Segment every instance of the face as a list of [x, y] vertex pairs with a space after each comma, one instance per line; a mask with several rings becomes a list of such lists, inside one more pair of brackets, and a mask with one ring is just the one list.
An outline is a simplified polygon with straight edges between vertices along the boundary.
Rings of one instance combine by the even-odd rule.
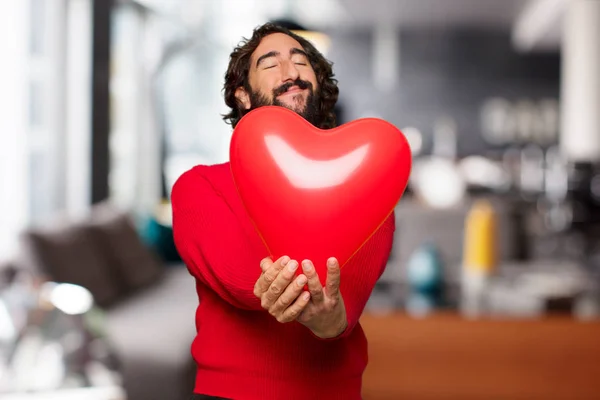
[[236, 97], [242, 102], [247, 111], [265, 105], [277, 105], [286, 107], [300, 114], [313, 123], [318, 112], [318, 86], [316, 76], [307, 56], [302, 47], [295, 39], [282, 33], [274, 33], [263, 38], [259, 45], [252, 55], [250, 61], [249, 75], [250, 93], [243, 88], [237, 88]]

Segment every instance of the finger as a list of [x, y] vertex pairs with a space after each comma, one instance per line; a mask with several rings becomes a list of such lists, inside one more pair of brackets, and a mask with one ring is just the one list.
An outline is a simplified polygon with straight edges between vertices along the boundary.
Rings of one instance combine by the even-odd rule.
[[302, 264], [303, 264], [303, 273], [307, 276], [308, 280], [308, 288], [310, 292], [311, 296], [313, 302], [318, 303], [324, 299], [323, 292], [323, 288], [319, 279], [319, 277], [314, 267], [313, 263], [309, 260], [304, 260]]
[[260, 261], [260, 267], [263, 273], [265, 272], [272, 266], [273, 262], [271, 258], [269, 257], [267, 257]]
[[[269, 287], [264, 293], [263, 298], [263, 307], [268, 307], [269, 310], [273, 304], [274, 304], [290, 283], [294, 278], [294, 273], [298, 267], [298, 263], [294, 260], [290, 260], [283, 269], [283, 267]], [[275, 268], [271, 268], [264, 276], [268, 275], [270, 271]]]
[[265, 257], [267, 258], [262, 259], [260, 263], [261, 273], [259, 277], [255, 283], [253, 292], [256, 297], [260, 298], [263, 292], [261, 289], [260, 283], [262, 280], [265, 273], [270, 267], [273, 263], [270, 257]]
[[269, 310], [270, 314], [276, 317], [285, 311], [298, 297], [301, 293], [305, 284], [307, 283], [307, 279], [305, 275], [300, 275], [295, 279], [294, 283], [288, 285], [284, 291], [275, 302]]
[[341, 276], [339, 264], [337, 260], [333, 257], [328, 259], [327, 266], [327, 271], [326, 290], [328, 297], [336, 297], [339, 295], [340, 277]]
[[308, 304], [311, 296], [309, 292], [305, 292], [297, 297], [296, 301], [281, 314], [277, 319], [279, 322], [284, 323], [290, 322], [296, 320], [301, 314], [304, 310]]
[[271, 263], [268, 261], [261, 262], [261, 268], [266, 265], [266, 270], [262, 275], [257, 281], [255, 285], [255, 294], [258, 293], [259, 295], [266, 292], [272, 284], [276, 279], [280, 272], [289, 261], [289, 257], [283, 256], [275, 262]]

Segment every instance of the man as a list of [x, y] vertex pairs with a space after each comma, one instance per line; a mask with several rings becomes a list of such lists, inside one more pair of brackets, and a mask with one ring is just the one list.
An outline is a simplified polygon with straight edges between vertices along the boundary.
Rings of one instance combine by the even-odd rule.
[[[367, 342], [358, 320], [377, 280], [385, 268], [392, 244], [394, 220], [392, 215], [341, 270], [335, 257], [328, 260], [326, 283], [323, 288], [310, 260], [290, 260], [287, 256], [272, 260], [245, 210], [236, 190], [228, 163], [211, 166], [197, 166], [183, 174], [174, 186], [172, 194], [174, 235], [177, 247], [190, 272], [195, 278], [200, 303], [196, 315], [197, 336], [192, 345], [192, 353], [197, 365], [195, 399], [223, 398], [240, 400], [323, 399], [360, 400], [362, 375], [367, 363]], [[244, 41], [232, 52], [225, 80], [225, 101], [232, 111], [223, 118], [235, 127], [242, 116], [251, 110], [264, 105], [277, 105], [291, 109], [322, 129], [335, 127], [334, 107], [339, 92], [330, 64], [308, 41], [278, 26], [267, 24], [256, 29], [250, 39]], [[283, 235], [294, 226], [281, 226]], [[299, 267], [304, 272], [297, 277], [295, 272]]]

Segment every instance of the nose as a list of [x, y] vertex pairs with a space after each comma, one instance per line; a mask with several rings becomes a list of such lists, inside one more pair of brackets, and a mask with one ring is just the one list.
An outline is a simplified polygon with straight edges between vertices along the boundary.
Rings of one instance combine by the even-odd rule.
[[299, 72], [295, 64], [291, 61], [286, 61], [288, 62], [283, 63], [283, 68], [281, 69], [282, 73], [282, 80], [283, 82], [290, 81], [295, 81], [299, 76]]

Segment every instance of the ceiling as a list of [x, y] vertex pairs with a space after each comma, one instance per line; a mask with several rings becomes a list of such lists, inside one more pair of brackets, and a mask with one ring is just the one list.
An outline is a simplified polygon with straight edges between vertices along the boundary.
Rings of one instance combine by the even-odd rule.
[[504, 30], [512, 33], [517, 47], [524, 51], [540, 49], [559, 49], [561, 31], [559, 18], [561, 7], [569, 0], [132, 0], [166, 12], [183, 14], [188, 23], [191, 15], [205, 16], [217, 7], [225, 7], [226, 11], [224, 18], [236, 19], [240, 22], [254, 18], [273, 18], [290, 17], [305, 25], [315, 29], [331, 29], [346, 30], [372, 28], [383, 25], [412, 29], [465, 28], [473, 27]]
[[528, 0], [368, 0], [338, 0], [348, 12], [357, 25], [370, 25], [388, 22], [409, 28], [465, 27], [477, 26], [510, 29], [512, 24], [525, 6]]
[[305, 0], [301, 2], [296, 0], [288, 0], [288, 8], [299, 20], [316, 28], [325, 29], [363, 29], [384, 26], [409, 29], [481, 28], [486, 29], [503, 30], [512, 34], [515, 47], [521, 51], [552, 50], [559, 50], [562, 31], [562, 17], [568, 0]]

